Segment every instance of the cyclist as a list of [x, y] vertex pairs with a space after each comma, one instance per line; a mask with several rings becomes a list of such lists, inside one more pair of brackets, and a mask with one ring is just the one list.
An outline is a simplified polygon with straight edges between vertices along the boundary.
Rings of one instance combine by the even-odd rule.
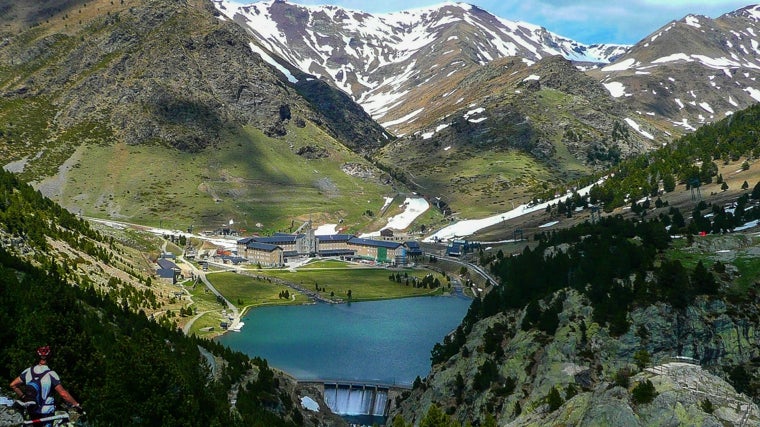
[[52, 394], [53, 389], [59, 394], [61, 398], [81, 413], [82, 410], [80, 405], [62, 385], [58, 374], [47, 366], [47, 360], [50, 354], [50, 347], [46, 345], [38, 348], [36, 352], [39, 358], [38, 364], [26, 369], [16, 378], [11, 382], [10, 386], [19, 397], [25, 401], [32, 401], [36, 403], [35, 407], [30, 408], [29, 412], [32, 417], [43, 417], [51, 415], [55, 412], [55, 403]]

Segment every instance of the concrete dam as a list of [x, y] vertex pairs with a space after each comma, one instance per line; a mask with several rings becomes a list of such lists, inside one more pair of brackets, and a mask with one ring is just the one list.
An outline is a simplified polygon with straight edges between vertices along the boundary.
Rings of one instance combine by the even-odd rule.
[[321, 389], [325, 403], [330, 408], [332, 412], [339, 415], [385, 417], [390, 410], [395, 397], [411, 387], [387, 384], [372, 384], [361, 382], [333, 381], [299, 381], [300, 384], [308, 383], [313, 386], [317, 386]]

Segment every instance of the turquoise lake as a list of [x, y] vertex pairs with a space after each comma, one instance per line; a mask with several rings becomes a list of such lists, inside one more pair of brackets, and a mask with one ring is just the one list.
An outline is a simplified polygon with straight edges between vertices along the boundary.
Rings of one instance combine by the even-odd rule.
[[223, 344], [252, 356], [259, 356], [268, 360], [269, 364], [285, 371], [301, 380], [321, 379], [402, 384], [411, 384], [417, 376], [424, 378], [430, 370], [430, 353], [435, 343], [441, 342], [445, 336], [458, 326], [466, 313], [471, 300], [460, 296], [445, 297], [424, 297], [343, 304], [319, 304], [299, 306], [284, 306], [256, 308], [245, 315], [242, 320], [245, 324], [240, 332], [229, 332], [217, 340]]

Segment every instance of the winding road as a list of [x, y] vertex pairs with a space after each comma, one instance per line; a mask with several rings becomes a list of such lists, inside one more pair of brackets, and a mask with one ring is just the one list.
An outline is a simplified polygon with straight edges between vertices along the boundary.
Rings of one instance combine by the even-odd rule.
[[[199, 269], [193, 264], [186, 260], [185, 260], [183, 256], [179, 256], [177, 260], [189, 266], [194, 276], [199, 278], [204, 284], [217, 298], [221, 298], [232, 314], [232, 319], [228, 328], [233, 329], [240, 323], [240, 314], [239, 309], [222, 295], [211, 283], [207, 278], [205, 272]], [[193, 322], [206, 312], [198, 314], [182, 328], [186, 335], [188, 333]]]

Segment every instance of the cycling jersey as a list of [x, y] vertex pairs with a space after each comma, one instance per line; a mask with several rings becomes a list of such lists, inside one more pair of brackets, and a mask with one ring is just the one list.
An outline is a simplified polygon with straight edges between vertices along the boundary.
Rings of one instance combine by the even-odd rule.
[[19, 377], [25, 385], [34, 387], [37, 394], [36, 401], [38, 405], [33, 412], [38, 415], [48, 415], [54, 413], [55, 409], [54, 399], [52, 392], [60, 383], [60, 379], [57, 373], [45, 365], [37, 365], [24, 370]]

